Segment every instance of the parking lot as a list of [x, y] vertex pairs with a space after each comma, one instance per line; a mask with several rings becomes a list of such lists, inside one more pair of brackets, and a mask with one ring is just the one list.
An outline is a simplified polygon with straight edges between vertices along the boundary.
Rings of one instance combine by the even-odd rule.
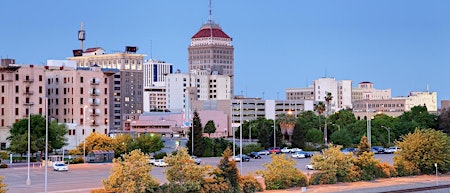
[[[49, 168], [48, 173], [48, 188], [49, 192], [89, 192], [90, 189], [102, 187], [101, 180], [108, 177], [112, 164], [110, 163], [106, 163], [102, 164], [83, 164], [69, 165], [69, 172], [56, 172]], [[44, 192], [44, 181], [45, 167], [37, 167], [30, 168], [30, 172], [31, 186], [26, 186], [27, 172], [27, 168], [23, 167], [0, 169], [0, 175], [5, 177], [4, 183], [8, 185], [8, 193]], [[269, 155], [265, 155], [260, 159], [251, 159], [251, 162], [242, 162], [242, 174], [254, 173], [255, 171], [265, 169], [261, 166], [265, 163], [269, 163], [271, 159]], [[154, 167], [151, 173], [161, 184], [167, 182], [165, 175], [163, 172], [164, 168]], [[310, 158], [304, 158], [302, 159], [296, 159], [296, 167], [307, 175], [312, 172], [305, 169], [305, 166], [310, 163]], [[219, 163], [220, 157], [215, 157], [213, 158], [202, 158], [202, 164], [206, 164], [215, 166]], [[374, 156], [381, 159], [384, 162], [392, 163], [393, 154], [378, 154]], [[240, 170], [240, 164], [238, 161], [237, 166]]]

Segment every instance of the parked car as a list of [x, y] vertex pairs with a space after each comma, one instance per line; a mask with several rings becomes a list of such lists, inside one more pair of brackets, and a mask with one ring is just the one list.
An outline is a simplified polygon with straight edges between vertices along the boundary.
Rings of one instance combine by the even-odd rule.
[[291, 151], [291, 153], [294, 153], [300, 151], [304, 151], [302, 149], [298, 148], [292, 148]]
[[281, 153], [291, 153], [291, 149], [287, 148], [289, 147], [285, 147], [281, 149]]
[[281, 149], [278, 147], [270, 147], [268, 150], [271, 154], [276, 153], [277, 154], [281, 153]]
[[243, 162], [249, 162], [250, 161], [250, 157], [246, 155], [243, 155], [239, 154], [236, 156], [240, 157]]
[[191, 156], [190, 158], [193, 162], [194, 160], [194, 162], [196, 165], [200, 165], [201, 163], [201, 159], [196, 156]]
[[305, 155], [305, 158], [309, 158], [313, 156], [315, 154], [311, 152], [299, 151], [297, 151]]
[[154, 165], [158, 167], [165, 167], [169, 165], [163, 160], [165, 159], [159, 159], [155, 161]]
[[67, 165], [63, 163], [57, 163], [53, 164], [53, 170], [56, 171], [68, 171], [69, 169], [68, 170], [68, 165]]
[[386, 148], [385, 147], [384, 152], [387, 153], [393, 153], [397, 151], [401, 150], [401, 149], [395, 146], [390, 146], [392, 147]]
[[257, 152], [251, 152], [247, 154], [250, 158], [259, 159], [263, 158], [258, 154], [260, 153]]
[[257, 153], [260, 155], [268, 155], [271, 153], [267, 150], [262, 150]]
[[305, 167], [305, 169], [310, 170], [314, 170], [314, 168], [312, 164], [307, 164]]
[[297, 152], [296, 152], [292, 154], [291, 155], [292, 158], [300, 159], [301, 158], [306, 158], [306, 156], [303, 152], [299, 151]]
[[376, 153], [380, 154], [384, 153], [384, 147], [380, 146], [372, 146], [372, 150], [373, 149], [377, 151], [373, 153]]
[[156, 160], [155, 158], [150, 158], [148, 161], [149, 164], [154, 165], [154, 164]]
[[230, 161], [240, 162], [241, 160], [242, 159], [238, 156], [232, 156], [229, 158], [229, 162]]

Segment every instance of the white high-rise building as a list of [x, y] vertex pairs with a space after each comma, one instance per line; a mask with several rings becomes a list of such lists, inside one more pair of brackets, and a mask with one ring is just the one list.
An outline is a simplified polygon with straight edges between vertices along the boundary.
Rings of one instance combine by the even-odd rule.
[[173, 65], [164, 61], [155, 60], [151, 59], [145, 61], [143, 65], [144, 86], [143, 101], [144, 108], [144, 112], [157, 111], [164, 111], [167, 109], [165, 80], [167, 75], [173, 73]]
[[222, 100], [231, 99], [231, 83], [230, 76], [226, 75], [210, 75], [207, 71], [203, 70], [193, 70], [188, 74], [184, 74], [179, 72], [167, 75], [166, 81], [167, 105], [168, 109], [173, 112], [180, 112], [189, 106], [188, 100]]
[[367, 100], [379, 100], [390, 99], [391, 97], [391, 89], [387, 89], [379, 90], [374, 88], [374, 84], [371, 82], [360, 82], [357, 88], [353, 88], [352, 91], [352, 101]]
[[321, 78], [314, 81], [314, 101], [325, 101], [325, 96], [326, 98], [327, 93], [331, 93], [332, 97], [331, 104], [330, 108], [332, 112], [336, 112], [342, 109], [352, 108], [352, 80], [343, 80], [337, 81], [333, 78]]

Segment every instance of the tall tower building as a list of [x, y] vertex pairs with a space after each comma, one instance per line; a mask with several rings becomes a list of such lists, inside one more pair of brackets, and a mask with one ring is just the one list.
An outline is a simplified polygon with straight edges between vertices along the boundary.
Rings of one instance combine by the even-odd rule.
[[207, 23], [203, 24], [199, 31], [191, 37], [191, 43], [188, 49], [188, 63], [189, 71], [194, 70], [206, 70], [210, 74], [227, 75], [231, 77], [231, 92], [232, 96], [234, 92], [234, 48], [231, 43], [232, 38], [223, 31], [219, 24], [214, 23], [212, 19], [211, 8], [210, 10], [209, 19]]
[[166, 98], [166, 94], [165, 79], [168, 74], [172, 74], [173, 70], [173, 65], [164, 61], [155, 60], [151, 59], [145, 61], [143, 65], [143, 74], [144, 80], [143, 85], [144, 89], [143, 98], [143, 105], [144, 112], [157, 111], [164, 111], [167, 109]]

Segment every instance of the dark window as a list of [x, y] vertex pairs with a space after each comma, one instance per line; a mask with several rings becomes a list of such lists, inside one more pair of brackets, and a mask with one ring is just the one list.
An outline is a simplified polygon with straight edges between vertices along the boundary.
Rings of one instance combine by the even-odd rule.
[[83, 88], [81, 86], [80, 90], [80, 94], [83, 94]]
[[83, 83], [83, 77], [80, 77], [80, 83]]
[[15, 97], [15, 104], [19, 104], [19, 97]]
[[19, 74], [16, 74], [15, 78], [17, 82], [19, 79]]
[[39, 86], [39, 93], [42, 93], [43, 88], [41, 87], [43, 86]]
[[43, 76], [41, 75], [39, 75], [39, 81], [42, 82], [43, 80]]
[[16, 86], [15, 89], [16, 93], [19, 93], [19, 86]]

